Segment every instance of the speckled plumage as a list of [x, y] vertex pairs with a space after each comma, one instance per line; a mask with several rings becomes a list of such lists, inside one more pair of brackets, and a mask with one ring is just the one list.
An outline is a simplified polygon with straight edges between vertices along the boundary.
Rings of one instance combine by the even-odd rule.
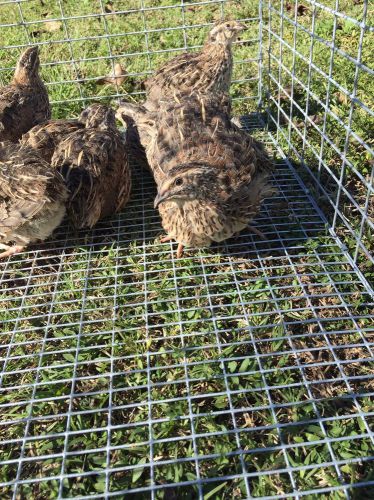
[[71, 133], [84, 128], [85, 124], [75, 119], [65, 120], [49, 120], [41, 124], [37, 125], [23, 135], [20, 142], [31, 147], [35, 150], [49, 163], [57, 146], [65, 137]]
[[24, 51], [17, 64], [12, 83], [0, 89], [0, 141], [9, 140], [15, 142], [25, 133], [37, 124], [49, 119], [51, 115], [50, 105], [46, 88], [39, 75], [39, 56], [37, 47], [30, 47]]
[[231, 47], [233, 42], [244, 28], [242, 24], [236, 21], [225, 21], [216, 24], [210, 32], [201, 51], [185, 53], [177, 56], [169, 61], [150, 77], [145, 83], [147, 98], [145, 105], [149, 110], [156, 110], [160, 100], [182, 95], [187, 95], [199, 92], [216, 94], [228, 92], [230, 87], [233, 61]]
[[272, 189], [269, 183], [269, 176], [273, 165], [262, 144], [240, 129], [231, 122], [229, 114], [225, 110], [228, 106], [228, 97], [224, 95], [213, 97], [195, 95], [176, 101], [164, 102], [157, 114], [124, 102], [119, 108], [119, 113], [126, 114], [134, 119], [138, 128], [142, 144], [146, 149], [147, 157], [158, 187], [158, 195], [155, 203], [159, 208], [163, 226], [168, 235], [183, 245], [198, 247], [209, 246], [212, 242], [225, 240], [245, 228], [257, 213], [264, 198], [271, 195]]
[[[0, 257], [5, 257], [22, 250], [22, 248], [31, 242], [46, 239], [61, 222], [65, 214], [65, 205], [68, 195], [63, 178], [56, 170], [52, 168], [30, 147], [5, 141], [0, 143], [0, 247], [7, 250]], [[8, 247], [10, 243], [15, 243], [15, 247]]]
[[81, 114], [80, 121], [85, 121], [85, 128], [71, 133], [59, 143], [52, 157], [52, 165], [62, 173], [70, 192], [70, 197], [68, 205], [68, 215], [75, 228], [93, 227], [98, 220], [121, 210], [129, 199], [131, 187], [131, 177], [125, 141], [116, 126], [114, 113], [112, 109], [99, 104], [93, 104]]

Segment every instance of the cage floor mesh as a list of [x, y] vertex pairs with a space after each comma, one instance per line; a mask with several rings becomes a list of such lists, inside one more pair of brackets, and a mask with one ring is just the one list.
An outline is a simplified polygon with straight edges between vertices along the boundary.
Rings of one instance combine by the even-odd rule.
[[[373, 457], [373, 326], [370, 322], [371, 304], [369, 295], [338, 241], [329, 234], [322, 214], [289, 162], [279, 154], [274, 181], [279, 193], [267, 201], [254, 224], [267, 236], [264, 241], [250, 231], [211, 249], [187, 251], [183, 259], [175, 258], [175, 244], [160, 244], [157, 239], [162, 232], [157, 212], [153, 209], [154, 187], [152, 177], [134, 168], [133, 198], [122, 214], [102, 222], [91, 231], [74, 234], [66, 228], [60, 229], [54, 240], [0, 264], [2, 329], [1, 333], [0, 426], [1, 467], [4, 479], [0, 486], [1, 498], [123, 497], [150, 498], [285, 498], [320, 493], [358, 498], [373, 491], [372, 464]], [[251, 120], [246, 124], [255, 129], [258, 124]]]

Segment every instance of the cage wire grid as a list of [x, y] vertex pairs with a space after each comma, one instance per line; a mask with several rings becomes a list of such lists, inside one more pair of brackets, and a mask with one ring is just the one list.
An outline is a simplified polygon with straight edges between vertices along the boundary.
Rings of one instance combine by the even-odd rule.
[[[366, 0], [346, 13], [346, 1], [245, 2], [225, 1], [178, 2], [149, 0], [84, 2], [78, 8], [72, 1], [39, 2], [21, 0], [0, 2], [3, 47], [0, 80], [5, 84], [19, 52], [27, 43], [41, 45], [42, 67], [57, 117], [75, 113], [92, 100], [110, 101], [127, 94], [142, 98], [142, 90], [133, 82], [144, 78], [163, 61], [182, 50], [199, 48], [213, 19], [228, 14], [249, 26], [244, 38], [235, 45], [234, 108], [244, 128], [264, 141], [277, 158], [273, 181], [278, 193], [265, 203], [255, 223], [268, 239], [262, 240], [249, 232], [207, 250], [190, 250], [183, 259], [175, 259], [175, 245], [158, 243], [161, 225], [153, 204], [155, 189], [151, 176], [133, 165], [134, 183], [132, 198], [124, 212], [101, 222], [92, 231], [75, 233], [63, 225], [51, 240], [1, 264], [0, 498], [180, 498], [370, 498], [373, 492], [373, 293], [368, 281], [370, 254], [372, 170], [363, 170], [355, 154], [363, 161], [372, 154], [371, 143], [358, 127], [363, 116], [372, 124], [373, 113], [364, 88], [373, 71], [362, 54], [373, 34]], [[119, 61], [125, 61], [127, 78], [123, 87], [97, 86], [95, 82]], [[343, 61], [351, 78], [343, 82], [336, 69]], [[341, 38], [346, 29], [354, 35], [348, 51]], [[343, 109], [336, 107], [337, 92]]]

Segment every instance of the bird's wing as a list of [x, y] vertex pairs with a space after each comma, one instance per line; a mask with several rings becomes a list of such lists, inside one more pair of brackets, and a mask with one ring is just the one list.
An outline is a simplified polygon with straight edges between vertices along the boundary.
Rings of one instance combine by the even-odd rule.
[[34, 125], [41, 122], [50, 117], [50, 112], [48, 98], [44, 93], [46, 92], [44, 87], [27, 85], [9, 85], [0, 89], [0, 132], [4, 132], [0, 138], [15, 141], [19, 139], [23, 133], [27, 131]]
[[[18, 87], [11, 85], [3, 87], [0, 91], [0, 131], [5, 129], [6, 130], [13, 126], [13, 123], [22, 118], [17, 114], [18, 105], [23, 103], [25, 98], [20, 91]], [[16, 113], [16, 116], [13, 115]]]
[[48, 165], [44, 163], [37, 166], [32, 162], [32, 152], [30, 157], [26, 157], [22, 165], [22, 157], [15, 156], [11, 162], [0, 163], [0, 238], [5, 239], [27, 221], [32, 219], [36, 214], [40, 212], [48, 201], [59, 193], [63, 198], [62, 188], [57, 179], [54, 179], [55, 175], [50, 169], [44, 173], [39, 169], [45, 167], [47, 170]]
[[46, 161], [50, 162], [52, 156], [57, 145], [64, 137], [77, 130], [84, 128], [84, 125], [77, 120], [50, 120], [50, 121], [37, 125], [23, 135], [20, 141], [23, 144], [30, 146], [41, 154]]
[[91, 129], [84, 129], [69, 134], [57, 147], [52, 159], [52, 165], [60, 171], [70, 192], [70, 215], [76, 227], [92, 227], [102, 215], [102, 211], [105, 205], [107, 189], [113, 190], [114, 178], [110, 182], [111, 170], [111, 156], [116, 147], [116, 139], [112, 133]]
[[185, 69], [195, 61], [199, 54], [200, 53], [186, 52], [175, 57], [170, 60], [166, 63], [157, 71], [147, 79], [143, 84], [148, 92], [152, 87], [162, 85], [166, 85], [173, 81], [173, 85], [177, 85], [181, 74]]
[[39, 200], [34, 202], [21, 200], [8, 200], [8, 203], [2, 205], [0, 209], [0, 240], [6, 240], [10, 239], [11, 234], [15, 233], [19, 227], [23, 225], [27, 221], [31, 219], [42, 210], [45, 204], [45, 200]]

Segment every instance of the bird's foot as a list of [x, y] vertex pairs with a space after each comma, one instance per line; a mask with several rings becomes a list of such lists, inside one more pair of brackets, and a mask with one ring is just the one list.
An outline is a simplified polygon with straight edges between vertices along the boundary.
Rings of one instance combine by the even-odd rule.
[[[183, 254], [184, 246], [182, 243], [179, 243], [177, 248], [177, 252], [176, 254], [177, 258], [181, 258]], [[162, 237], [160, 240], [161, 243], [165, 243], [167, 242], [174, 241], [174, 237], [173, 239], [172, 237], [167, 235], [167, 236]]]
[[160, 240], [161, 243], [164, 243], [175, 240], [170, 236], [167, 235], [167, 236], [162, 237]]
[[259, 236], [261, 239], [266, 240], [267, 240], [267, 238], [260, 230], [255, 227], [251, 225], [249, 225], [247, 226], [249, 230]]
[[14, 254], [22, 252], [24, 248], [23, 246], [17, 245], [11, 246], [3, 244], [0, 244], [0, 248], [5, 250], [4, 252], [0, 253], [0, 259], [3, 259], [10, 256], [14, 255]]

